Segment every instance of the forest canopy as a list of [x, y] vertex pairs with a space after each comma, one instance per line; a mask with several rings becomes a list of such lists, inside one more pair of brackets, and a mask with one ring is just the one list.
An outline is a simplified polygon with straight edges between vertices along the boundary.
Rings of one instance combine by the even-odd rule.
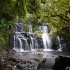
[[3, 47], [7, 45], [9, 41], [9, 34], [12, 29], [13, 31], [14, 26], [13, 28], [15, 22], [17, 21], [17, 17], [19, 16], [23, 23], [24, 22], [28, 21], [28, 19], [31, 21], [34, 26], [36, 26], [34, 25], [38, 22], [42, 24], [43, 22], [47, 25], [49, 26], [51, 31], [50, 32], [50, 36], [53, 36], [58, 35], [63, 37], [64, 39], [64, 41], [69, 41], [70, 39], [70, 0], [0, 0], [0, 46], [4, 46]]

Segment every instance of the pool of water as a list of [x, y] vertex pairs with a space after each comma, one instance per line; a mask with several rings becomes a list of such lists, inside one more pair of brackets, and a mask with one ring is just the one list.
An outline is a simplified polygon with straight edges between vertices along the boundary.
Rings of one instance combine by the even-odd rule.
[[[0, 51], [0, 57], [8, 59], [8, 58], [12, 58], [19, 59], [26, 61], [30, 61], [34, 63], [38, 66], [39, 62], [43, 60], [44, 58], [47, 59], [45, 58], [50, 59], [51, 57], [51, 61], [52, 60], [59, 56], [60, 55], [70, 57], [70, 52], [66, 51], [55, 51], [51, 50], [53, 51], [48, 51], [38, 50], [34, 51], [36, 50], [32, 51], [28, 51], [22, 52], [16, 52], [12, 50], [8, 51], [10, 50], [7, 51], [3, 50], [4, 51]], [[51, 63], [49, 60], [48, 63], [50, 62]], [[29, 70], [28, 68], [27, 70]], [[7, 63], [8, 63], [8, 62], [7, 61]], [[15, 68], [15, 70], [16, 70], [16, 69]]]

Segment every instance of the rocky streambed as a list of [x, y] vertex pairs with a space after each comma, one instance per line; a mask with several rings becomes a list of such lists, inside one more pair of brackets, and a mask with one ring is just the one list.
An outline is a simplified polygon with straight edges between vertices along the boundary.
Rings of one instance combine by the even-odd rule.
[[65, 52], [61, 51], [63, 52], [55, 51], [45, 51], [47, 52], [36, 50], [38, 51], [28, 51], [20, 53], [21, 52], [17, 52], [13, 50], [7, 49], [2, 49], [4, 50], [0, 50], [0, 70], [53, 70], [53, 66], [55, 62], [55, 58], [59, 56], [58, 55], [66, 56], [67, 58], [67, 56], [70, 57], [70, 52]]

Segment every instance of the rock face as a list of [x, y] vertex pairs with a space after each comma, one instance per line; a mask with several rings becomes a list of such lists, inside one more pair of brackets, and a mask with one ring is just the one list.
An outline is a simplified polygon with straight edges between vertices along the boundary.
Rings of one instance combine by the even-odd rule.
[[68, 57], [62, 56], [60, 56], [55, 59], [55, 63], [53, 67], [53, 70], [70, 70], [69, 67], [70, 69], [70, 58]]

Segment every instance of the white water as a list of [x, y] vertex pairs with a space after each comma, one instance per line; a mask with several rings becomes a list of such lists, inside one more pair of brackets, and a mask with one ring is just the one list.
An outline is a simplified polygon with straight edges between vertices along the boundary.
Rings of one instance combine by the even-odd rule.
[[38, 49], [38, 45], [39, 47], [37, 39], [35, 37], [35, 48]]
[[[17, 52], [23, 52], [25, 50], [23, 49], [22, 40], [21, 40], [20, 36], [17, 35], [16, 38], [18, 40], [19, 43], [19, 46], [18, 47], [20, 47], [20, 48], [17, 48], [16, 44], [17, 44], [16, 41], [14, 41], [14, 48], [13, 49], [16, 50]], [[15, 36], [14, 36], [15, 37]], [[14, 39], [15, 39], [15, 38]]]
[[35, 49], [33, 48], [34, 46], [34, 42], [32, 37], [30, 35], [31, 41], [31, 46], [30, 44], [31, 50]]
[[24, 51], [22, 47], [23, 47], [22, 43], [21, 38], [16, 38], [18, 39], [20, 48], [19, 51], [22, 52]]
[[30, 23], [29, 28], [29, 33], [33, 33], [32, 26]]
[[[27, 32], [19, 31], [19, 30], [21, 27], [18, 29], [17, 27], [18, 31], [14, 30], [17, 31], [13, 33], [15, 33], [14, 36], [14, 49], [18, 51], [19, 52], [23, 52], [27, 50], [27, 51], [31, 49], [31, 51], [34, 51], [39, 50], [40, 46], [38, 43], [38, 42], [37, 38], [33, 32], [32, 26], [33, 25], [29, 24], [29, 31], [27, 35]], [[47, 26], [43, 25], [42, 27], [41, 25], [39, 29], [42, 31], [42, 36], [41, 36], [43, 41], [43, 45], [44, 49], [41, 50], [48, 51], [54, 51], [50, 49], [52, 48], [52, 42], [50, 37], [49, 36], [48, 30]], [[61, 47], [60, 41], [60, 39], [58, 36], [57, 38], [59, 42], [59, 51]], [[22, 27], [21, 31], [23, 29]], [[19, 24], [19, 23], [18, 22], [18, 24]], [[22, 25], [21, 24], [21, 26], [22, 26]], [[28, 36], [28, 34], [29, 34], [29, 35]], [[25, 35], [26, 35], [26, 36], [25, 37]], [[18, 40], [18, 41], [17, 42], [17, 40]], [[29, 41], [31, 42], [28, 42]], [[18, 43], [19, 43], [19, 44], [18, 45]]]
[[[24, 35], [21, 34], [21, 32], [16, 32], [15, 31], [16, 35], [14, 35], [14, 49], [18, 52], [24, 52], [25, 50], [29, 50], [29, 45], [27, 39]], [[43, 32], [42, 37], [44, 49], [41, 50], [47, 51], [51, 51], [51, 44], [52, 44], [48, 34], [48, 30], [47, 26], [44, 26], [44, 25], [39, 29]], [[29, 28], [29, 33], [31, 41], [30, 43], [30, 47], [31, 51], [35, 51], [40, 49], [37, 48], [39, 47], [36, 36], [33, 34], [32, 25], [30, 23]], [[19, 43], [19, 47], [18, 45], [15, 44]], [[18, 42], [15, 41], [18, 40]], [[26, 43], [23, 42], [24, 40], [25, 42]], [[24, 46], [23, 45], [25, 45], [25, 49]], [[18, 46], [18, 48], [16, 47]]]
[[58, 35], [57, 37], [59, 44], [58, 52], [59, 51], [61, 51], [62, 47], [61, 49], [60, 37]]
[[15, 46], [15, 34], [14, 37], [14, 48], [13, 49], [17, 48]]
[[30, 36], [31, 41], [30, 45], [31, 51], [35, 51], [38, 50], [38, 43], [36, 37], [34, 37]]
[[[18, 52], [24, 52], [25, 50], [29, 50], [29, 45], [26, 37], [22, 34], [21, 33], [21, 32], [15, 32], [14, 39], [14, 48], [12, 48]], [[34, 38], [31, 36], [30, 35], [31, 40], [30, 49], [33, 50], [34, 48]], [[29, 28], [29, 34], [33, 34], [32, 25], [30, 23]], [[16, 41], [17, 39], [18, 41], [18, 42]], [[16, 22], [16, 24], [17, 24], [17, 23]], [[18, 24], [19, 24], [19, 23], [18, 22]], [[15, 25], [15, 27], [16, 27], [16, 26]], [[18, 29], [18, 28], [17, 27], [17, 29]], [[23, 33], [24, 32], [22, 32], [22, 33]], [[23, 43], [23, 41], [24, 41], [24, 42]], [[19, 43], [19, 46], [18, 44]]]
[[51, 47], [52, 43], [50, 38], [48, 34], [48, 30], [47, 26], [44, 26], [43, 24], [41, 32], [42, 31], [43, 32], [42, 37], [44, 47], [44, 51], [51, 51]]
[[30, 45], [31, 51], [33, 51], [37, 49], [38, 49], [38, 43], [36, 37], [33, 33], [32, 25], [30, 23], [29, 28], [29, 34], [32, 34], [33, 36], [30, 35], [31, 40], [31, 44]]

